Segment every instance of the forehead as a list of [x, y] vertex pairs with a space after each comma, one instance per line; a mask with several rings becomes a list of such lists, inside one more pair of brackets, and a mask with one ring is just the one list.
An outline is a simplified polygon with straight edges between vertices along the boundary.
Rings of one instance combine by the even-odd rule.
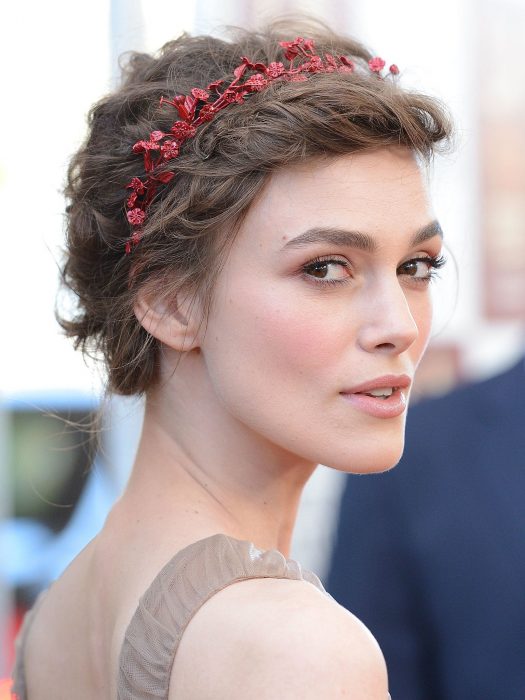
[[329, 226], [359, 230], [374, 235], [386, 230], [409, 235], [432, 219], [425, 173], [412, 153], [406, 149], [392, 148], [363, 153], [311, 160], [279, 170], [270, 177], [261, 193], [250, 209], [239, 233], [246, 243], [260, 237], [260, 246], [277, 238], [281, 244], [306, 229], [315, 226]]

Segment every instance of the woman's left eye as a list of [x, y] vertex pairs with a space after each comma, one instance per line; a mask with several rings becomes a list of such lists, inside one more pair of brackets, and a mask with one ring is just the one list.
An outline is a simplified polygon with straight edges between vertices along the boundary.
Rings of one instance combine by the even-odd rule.
[[445, 263], [445, 259], [442, 255], [438, 257], [422, 257], [409, 260], [401, 264], [397, 269], [398, 274], [404, 275], [420, 282], [430, 281], [434, 276], [436, 270], [442, 267]]
[[316, 259], [303, 266], [303, 273], [308, 277], [314, 279], [316, 283], [327, 284], [335, 284], [344, 282], [348, 280], [350, 276], [349, 266], [348, 262], [340, 259]]

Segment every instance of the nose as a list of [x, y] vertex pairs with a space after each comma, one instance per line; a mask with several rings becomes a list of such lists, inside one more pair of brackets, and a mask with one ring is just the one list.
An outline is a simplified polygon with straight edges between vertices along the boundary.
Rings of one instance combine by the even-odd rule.
[[365, 294], [363, 321], [358, 334], [358, 343], [362, 349], [368, 352], [381, 352], [389, 354], [399, 354], [406, 350], [412, 345], [419, 335], [419, 328], [413, 316], [405, 293], [397, 278], [391, 282], [382, 281], [373, 289], [367, 290]]

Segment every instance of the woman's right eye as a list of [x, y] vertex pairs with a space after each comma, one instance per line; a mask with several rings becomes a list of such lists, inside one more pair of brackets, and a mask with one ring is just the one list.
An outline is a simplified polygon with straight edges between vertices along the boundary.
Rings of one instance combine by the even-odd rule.
[[316, 259], [303, 266], [302, 270], [307, 277], [315, 279], [316, 283], [325, 284], [337, 284], [347, 282], [351, 276], [348, 262], [340, 259]]

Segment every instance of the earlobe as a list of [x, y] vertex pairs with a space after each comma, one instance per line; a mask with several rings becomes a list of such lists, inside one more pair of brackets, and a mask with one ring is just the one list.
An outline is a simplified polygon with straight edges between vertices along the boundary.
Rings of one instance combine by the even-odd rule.
[[134, 307], [134, 312], [138, 321], [148, 333], [167, 346], [182, 353], [199, 347], [200, 343], [199, 332], [201, 326], [200, 322], [199, 305], [195, 297], [183, 297], [168, 301], [160, 297], [154, 297], [143, 290], [139, 294]]

